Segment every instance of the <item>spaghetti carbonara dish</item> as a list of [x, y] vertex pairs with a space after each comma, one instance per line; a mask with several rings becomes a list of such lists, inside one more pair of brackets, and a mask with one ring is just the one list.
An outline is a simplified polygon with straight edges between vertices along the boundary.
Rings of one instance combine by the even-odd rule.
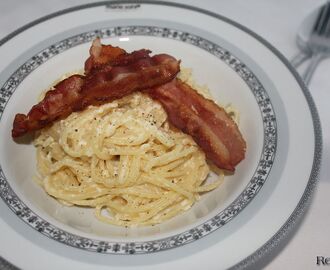
[[[73, 113], [65, 119], [55, 122], [52, 126], [45, 128], [38, 132], [34, 142], [37, 149], [37, 164], [40, 184], [48, 194], [68, 206], [75, 206], [91, 207], [95, 209], [95, 216], [101, 221], [116, 225], [125, 226], [150, 225], [160, 223], [190, 208], [199, 199], [200, 194], [217, 188], [224, 178], [221, 172], [217, 181], [210, 183], [205, 183], [210, 170], [203, 153], [191, 137], [178, 130], [171, 127], [168, 122], [166, 113], [160, 104], [143, 93], [137, 92], [128, 96], [100, 106], [90, 106], [85, 110]], [[183, 80], [189, 83], [190, 73], [185, 70], [180, 75]]]

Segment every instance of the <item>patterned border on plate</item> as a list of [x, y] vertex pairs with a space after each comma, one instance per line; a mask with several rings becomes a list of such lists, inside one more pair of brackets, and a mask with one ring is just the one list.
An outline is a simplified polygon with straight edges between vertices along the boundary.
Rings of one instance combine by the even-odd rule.
[[192, 229], [168, 238], [144, 242], [112, 242], [96, 240], [75, 235], [58, 228], [36, 214], [21, 201], [12, 189], [0, 166], [0, 196], [12, 211], [22, 220], [41, 233], [55, 240], [73, 247], [96, 252], [114, 254], [142, 254], [165, 250], [181, 246], [199, 239], [220, 228], [232, 219], [254, 198], [265, 182], [271, 170], [276, 153], [277, 143], [277, 130], [276, 119], [272, 104], [266, 91], [254, 74], [236, 57], [218, 45], [198, 36], [186, 32], [173, 29], [151, 26], [125, 26], [100, 29], [79, 34], [61, 41], [41, 51], [27, 61], [14, 72], [1, 88], [0, 95], [0, 119], [8, 101], [19, 84], [34, 70], [52, 57], [66, 50], [83, 43], [90, 42], [96, 37], [106, 38], [110, 37], [140, 35], [175, 39], [198, 47], [211, 53], [232, 68], [248, 85], [255, 97], [262, 116], [264, 132], [264, 142], [262, 153], [258, 165], [252, 178], [242, 193], [225, 209], [206, 222]]

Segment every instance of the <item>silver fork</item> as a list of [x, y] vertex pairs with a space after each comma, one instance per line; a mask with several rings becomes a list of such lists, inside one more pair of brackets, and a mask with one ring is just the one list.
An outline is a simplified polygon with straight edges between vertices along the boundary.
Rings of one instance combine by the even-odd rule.
[[308, 44], [312, 54], [312, 58], [310, 63], [308, 67], [302, 76], [306, 84], [308, 85], [312, 77], [314, 72], [320, 61], [326, 57], [330, 57], [330, 3], [328, 0], [327, 3], [320, 9], [319, 14], [316, 21], [311, 34]]

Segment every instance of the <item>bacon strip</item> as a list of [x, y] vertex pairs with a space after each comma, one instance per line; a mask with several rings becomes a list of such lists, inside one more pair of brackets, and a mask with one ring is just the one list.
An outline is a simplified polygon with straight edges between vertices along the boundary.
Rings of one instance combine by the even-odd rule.
[[224, 109], [218, 106], [212, 101], [204, 98], [188, 85], [177, 79], [172, 80], [174, 81], [147, 91], [150, 96], [161, 103], [167, 112], [170, 121], [175, 127], [192, 136], [196, 143], [202, 148], [206, 155], [214, 164], [220, 168], [231, 171], [235, 171], [235, 166], [245, 157], [246, 144], [236, 124], [226, 112]]
[[23, 135], [31, 131], [40, 129], [60, 118], [64, 118], [67, 116], [77, 108], [79, 108], [80, 93], [84, 80], [84, 76], [78, 75], [73, 75], [62, 81], [57, 84], [52, 91], [48, 91], [42, 101], [32, 107], [30, 111], [27, 115], [21, 114], [16, 114], [13, 124], [12, 135], [15, 138]]
[[166, 54], [156, 55], [152, 57], [149, 56], [150, 51], [145, 50], [141, 50], [128, 54], [122, 54], [114, 59], [114, 65], [103, 65], [97, 69], [93, 65], [86, 76], [78, 75], [74, 75], [64, 80], [55, 86], [54, 90], [48, 91], [44, 99], [36, 105], [35, 104], [27, 115], [21, 114], [17, 114], [14, 120], [12, 132], [12, 137], [19, 137], [31, 131], [35, 131], [44, 127], [58, 119], [63, 119], [72, 112], [82, 110], [90, 105], [99, 105], [122, 97], [136, 91], [154, 87], [165, 83], [173, 79], [179, 71], [179, 61]]
[[58, 119], [64, 118], [72, 112], [82, 110], [90, 105], [99, 105], [122, 97], [136, 91], [142, 90], [161, 103], [167, 112], [170, 121], [175, 127], [192, 136], [195, 141], [204, 151], [208, 159], [220, 168], [231, 171], [235, 171], [235, 167], [245, 156], [246, 144], [237, 126], [224, 109], [218, 106], [212, 101], [204, 98], [188, 85], [175, 78], [179, 70], [179, 61], [168, 55], [161, 54], [150, 57], [150, 50], [141, 50], [129, 53], [120, 48], [109, 45], [102, 45], [98, 38], [93, 42], [90, 52], [90, 56], [85, 63], [85, 75], [73, 75], [57, 84], [52, 91], [48, 91], [42, 101], [33, 107], [27, 115], [17, 114], [14, 120], [12, 133], [12, 137], [18, 137], [28, 132], [40, 129]]

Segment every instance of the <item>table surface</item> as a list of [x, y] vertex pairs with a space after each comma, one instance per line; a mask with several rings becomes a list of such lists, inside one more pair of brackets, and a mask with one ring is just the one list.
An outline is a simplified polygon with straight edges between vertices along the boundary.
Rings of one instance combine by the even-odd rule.
[[[317, 256], [330, 257], [330, 213], [328, 209], [330, 199], [328, 195], [330, 183], [330, 167], [325, 164], [330, 164], [329, 148], [330, 144], [330, 122], [327, 118], [330, 114], [328, 103], [330, 99], [329, 83], [330, 57], [321, 62], [310, 84], [310, 90], [320, 115], [323, 133], [323, 160], [318, 184], [309, 207], [301, 220], [287, 238], [283, 241], [269, 254], [260, 261], [254, 268], [277, 269], [320, 269], [316, 264]], [[285, 1], [271, 0], [238, 0], [234, 1], [226, 0], [211, 0], [203, 1], [195, 0], [191, 1], [183, 0], [179, 1], [173, 1], [197, 6], [220, 14], [241, 23], [267, 40], [290, 60], [298, 51], [295, 41], [297, 32], [301, 23], [309, 13], [324, 3], [324, 0], [306, 0], [302, 1], [296, 0]], [[40, 17], [68, 7], [93, 2], [89, 0], [57, 0], [53, 1], [33, 0], [26, 1], [20, 0], [0, 0], [0, 40], [7, 35], [18, 28]], [[303, 66], [298, 71], [302, 73]]]

